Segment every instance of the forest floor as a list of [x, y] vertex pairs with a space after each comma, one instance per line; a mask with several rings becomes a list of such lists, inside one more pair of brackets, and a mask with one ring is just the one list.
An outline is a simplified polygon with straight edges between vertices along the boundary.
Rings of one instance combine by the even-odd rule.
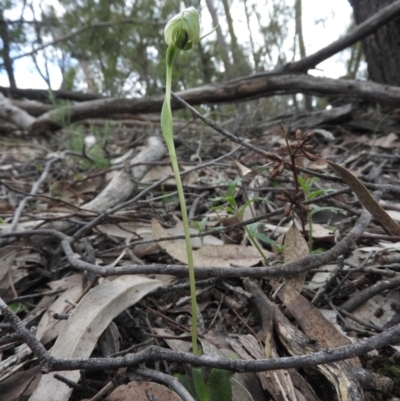
[[[400, 396], [400, 344], [381, 343], [379, 349], [368, 348], [368, 341], [386, 335], [400, 320], [400, 236], [390, 228], [400, 222], [400, 140], [397, 113], [379, 115], [374, 111], [365, 111], [355, 123], [324, 123], [318, 126], [307, 148], [315, 157], [296, 158], [298, 168], [293, 174], [288, 153], [300, 148], [309, 129], [296, 139], [291, 127], [286, 141], [279, 124], [251, 126], [241, 138], [254, 147], [278, 156], [276, 161], [232, 142], [198, 122], [178, 125], [176, 144], [191, 224], [196, 271], [199, 318], [199, 340], [204, 356], [216, 359], [275, 360], [281, 357], [295, 357], [345, 346], [365, 342], [367, 350], [324, 364], [294, 362], [278, 370], [257, 370], [254, 363], [231, 377], [233, 400], [390, 400]], [[67, 128], [47, 136], [3, 135], [0, 142], [1, 234], [15, 232], [15, 236], [1, 238], [0, 296], [10, 309], [56, 358], [104, 358], [105, 364], [96, 359], [97, 369], [81, 367], [72, 373], [58, 367], [60, 380], [41, 373], [38, 358], [15, 332], [11, 321], [2, 316], [0, 326], [0, 398], [7, 400], [27, 400], [36, 388], [31, 399], [78, 400], [174, 400], [182, 387], [167, 380], [178, 373], [191, 385], [191, 368], [181, 354], [191, 352], [191, 314], [187, 259], [179, 204], [168, 156], [144, 160], [133, 166], [128, 161], [155, 144], [148, 144], [148, 138], [159, 131], [157, 124], [121, 121], [103, 130], [93, 124]], [[148, 170], [139, 182], [129, 178], [135, 193], [104, 210], [87, 207], [117, 175], [143, 166]], [[355, 176], [354, 186], [362, 181], [376, 201], [367, 200], [362, 192], [348, 188], [327, 161], [345, 168]], [[141, 355], [154, 345], [174, 352], [142, 360], [137, 364], [115, 367], [110, 360]], [[373, 218], [363, 209], [372, 204]], [[112, 192], [125, 190], [123, 181]], [[381, 219], [378, 203], [388, 216]], [[203, 369], [205, 377], [211, 376], [208, 368]], [[307, 264], [296, 263], [307, 256]], [[246, 228], [239, 223], [250, 220]], [[308, 207], [299, 205], [308, 200]]]

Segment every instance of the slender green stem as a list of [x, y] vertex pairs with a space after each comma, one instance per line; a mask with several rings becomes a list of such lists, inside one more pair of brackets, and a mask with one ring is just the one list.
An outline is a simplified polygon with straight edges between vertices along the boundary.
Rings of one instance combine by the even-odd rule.
[[310, 255], [312, 253], [313, 247], [313, 231], [312, 233], [313, 227], [312, 216], [310, 212], [308, 212], [308, 216], [309, 234], [309, 240], [308, 242]]
[[[244, 227], [250, 241], [259, 253], [266, 263], [270, 262], [269, 261], [256, 239], [249, 231], [246, 226]], [[242, 219], [241, 223], [243, 221]]]
[[198, 320], [195, 279], [193, 255], [190, 237], [189, 222], [184, 194], [175, 149], [173, 138], [173, 121], [170, 101], [171, 97], [172, 71], [173, 65], [177, 50], [174, 46], [168, 46], [166, 61], [166, 94], [162, 110], [161, 119], [161, 127], [168, 150], [176, 182], [181, 209], [182, 217], [188, 261], [189, 277], [191, 297], [192, 317], [192, 348], [194, 354], [198, 354], [197, 342]]

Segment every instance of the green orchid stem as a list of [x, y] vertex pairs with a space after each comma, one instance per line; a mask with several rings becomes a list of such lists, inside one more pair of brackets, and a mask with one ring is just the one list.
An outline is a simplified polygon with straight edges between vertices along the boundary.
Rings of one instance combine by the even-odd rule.
[[173, 137], [173, 123], [171, 107], [171, 95], [172, 73], [173, 65], [177, 50], [175, 46], [171, 45], [167, 48], [166, 67], [166, 94], [161, 115], [161, 126], [163, 134], [168, 150], [170, 159], [176, 182], [181, 209], [182, 217], [188, 261], [189, 277], [191, 298], [192, 318], [192, 348], [194, 354], [198, 354], [197, 342], [198, 320], [195, 279], [193, 255], [190, 236], [188, 215], [186, 205], [180, 173], [176, 155]]

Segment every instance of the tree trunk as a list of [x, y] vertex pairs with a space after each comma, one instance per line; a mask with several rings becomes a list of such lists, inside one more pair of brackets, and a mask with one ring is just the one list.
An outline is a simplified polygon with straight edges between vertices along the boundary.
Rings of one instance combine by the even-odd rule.
[[[400, 86], [400, 18], [398, 17], [377, 30], [375, 34], [369, 36], [363, 40], [363, 46], [368, 66], [369, 79], [378, 83]], [[355, 20], [358, 25], [374, 14], [380, 9], [394, 2], [394, 0], [348, 0], [353, 8]]]
[[233, 21], [230, 10], [230, 6], [227, 0], [221, 0], [224, 8], [226, 20], [228, 25], [228, 29], [231, 39], [231, 49], [233, 61], [237, 76], [243, 75], [247, 75], [251, 73], [251, 69], [247, 63], [244, 55], [240, 49], [235, 31], [233, 25]]
[[[302, 0], [295, 0], [295, 27], [296, 37], [298, 41], [300, 54], [301, 58], [306, 58], [306, 51], [304, 42], [302, 22]], [[308, 112], [312, 110], [312, 97], [308, 95], [304, 95], [305, 108]], [[295, 104], [296, 106], [296, 101]]]
[[13, 67], [13, 63], [10, 54], [10, 39], [8, 33], [8, 28], [5, 20], [2, 11], [0, 11], [0, 37], [3, 42], [3, 47], [0, 52], [2, 55], [3, 60], [5, 69], [8, 76], [9, 81], [11, 89], [16, 89], [16, 84]]
[[217, 12], [214, 6], [213, 0], [206, 0], [207, 7], [210, 13], [212, 20], [214, 26], [217, 27], [216, 31], [217, 35], [217, 39], [219, 46], [220, 53], [224, 66], [226, 75], [229, 80], [235, 76], [232, 72], [232, 68], [229, 56], [228, 46], [222, 32], [219, 22]]

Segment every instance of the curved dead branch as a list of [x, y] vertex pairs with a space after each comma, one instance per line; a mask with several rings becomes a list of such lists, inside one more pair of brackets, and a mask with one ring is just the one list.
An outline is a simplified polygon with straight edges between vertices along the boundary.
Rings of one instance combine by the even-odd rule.
[[195, 355], [191, 353], [173, 351], [155, 346], [151, 346], [133, 355], [123, 357], [109, 358], [74, 359], [58, 359], [49, 355], [44, 347], [29, 330], [25, 328], [20, 320], [7, 306], [0, 297], [0, 309], [13, 328], [32, 350], [38, 358], [44, 372], [84, 369], [88, 371], [110, 369], [117, 369], [121, 367], [136, 366], [145, 362], [164, 361], [182, 363], [188, 363], [192, 365], [213, 367], [238, 372], [257, 372], [270, 370], [307, 367], [338, 361], [361, 355], [389, 344], [397, 343], [400, 333], [400, 323], [384, 332], [350, 345], [325, 350], [300, 356], [253, 360], [236, 360], [225, 358]]
[[[341, 255], [348, 251], [362, 234], [371, 221], [371, 215], [368, 211], [364, 210], [352, 229], [342, 240], [329, 250], [321, 254], [309, 256], [301, 259], [278, 266], [256, 267], [235, 267], [231, 268], [225, 267], [205, 267], [199, 266], [195, 267], [196, 279], [204, 278], [217, 277], [221, 278], [232, 277], [259, 277], [266, 278], [287, 276], [311, 270], [334, 261]], [[159, 264], [147, 265], [132, 265], [120, 267], [113, 267], [99, 266], [82, 260], [80, 256], [72, 248], [73, 239], [58, 231], [54, 230], [35, 230], [3, 235], [2, 237], [6, 238], [12, 236], [28, 236], [39, 235], [52, 236], [61, 240], [61, 244], [65, 254], [72, 267], [81, 271], [89, 271], [100, 276], [107, 276], [131, 274], [163, 274], [174, 275], [180, 277], [187, 277], [188, 273], [188, 266]]]

